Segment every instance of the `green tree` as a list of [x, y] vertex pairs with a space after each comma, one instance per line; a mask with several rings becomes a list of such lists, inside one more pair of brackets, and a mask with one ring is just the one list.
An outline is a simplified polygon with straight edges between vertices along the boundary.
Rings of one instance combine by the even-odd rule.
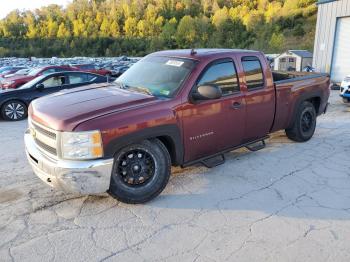
[[284, 38], [283, 34], [279, 33], [273, 33], [273, 34], [269, 42], [270, 49], [277, 53], [283, 51], [284, 47], [285, 38]]

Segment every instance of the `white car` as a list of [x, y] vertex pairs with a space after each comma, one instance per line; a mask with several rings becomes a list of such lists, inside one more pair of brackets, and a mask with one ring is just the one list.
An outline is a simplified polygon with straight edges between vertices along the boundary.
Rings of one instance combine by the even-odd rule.
[[350, 102], [350, 75], [348, 75], [342, 82], [341, 84], [340, 91], [341, 92], [340, 95], [343, 99], [344, 102]]

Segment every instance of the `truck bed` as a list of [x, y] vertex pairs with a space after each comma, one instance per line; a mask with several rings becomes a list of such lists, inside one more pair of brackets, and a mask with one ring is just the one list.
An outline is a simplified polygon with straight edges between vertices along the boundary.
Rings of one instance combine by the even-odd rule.
[[328, 98], [327, 92], [329, 92], [329, 75], [325, 74], [304, 72], [280, 72], [274, 71], [272, 73], [276, 90], [276, 107], [274, 124], [272, 130], [272, 132], [289, 127], [293, 119], [295, 112], [293, 109], [298, 108], [298, 104], [300, 101], [308, 99], [308, 95], [321, 98], [315, 101], [318, 115], [319, 114], [323, 113], [327, 102], [326, 97]]
[[272, 71], [273, 79], [275, 84], [281, 84], [291, 82], [300, 81], [309, 79], [313, 78], [326, 77], [329, 75], [327, 74], [318, 73], [302, 72], [292, 72], [276, 71]]

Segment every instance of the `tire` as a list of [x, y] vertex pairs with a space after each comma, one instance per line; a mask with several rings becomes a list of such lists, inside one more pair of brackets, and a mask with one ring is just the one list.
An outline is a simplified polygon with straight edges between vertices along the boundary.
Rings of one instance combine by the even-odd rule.
[[22, 102], [14, 100], [12, 100], [7, 102], [2, 106], [1, 110], [1, 114], [4, 120], [11, 121], [18, 121], [22, 120], [26, 118], [28, 113], [28, 109], [26, 105]]
[[305, 142], [311, 139], [314, 134], [316, 126], [316, 122], [317, 116], [316, 111], [314, 106], [311, 102], [307, 101], [303, 101], [305, 102], [302, 102], [298, 110], [293, 124], [292, 127], [285, 130], [287, 137], [292, 140], [298, 142]]
[[111, 196], [125, 203], [138, 204], [148, 202], [157, 196], [163, 191], [167, 184], [171, 173], [171, 162], [169, 154], [165, 146], [157, 139], [150, 140], [147, 140], [127, 146], [121, 150], [115, 155], [113, 168], [110, 185], [108, 192]]
[[342, 99], [344, 103], [349, 103], [350, 101], [350, 99], [349, 98], [345, 98], [343, 97]]

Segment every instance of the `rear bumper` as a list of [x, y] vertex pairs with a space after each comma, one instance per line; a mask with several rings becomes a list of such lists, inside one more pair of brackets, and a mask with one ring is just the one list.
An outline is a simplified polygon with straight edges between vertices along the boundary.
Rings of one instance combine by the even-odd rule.
[[43, 181], [47, 184], [59, 190], [67, 192], [85, 194], [97, 194], [104, 193], [109, 189], [110, 181], [113, 165], [113, 159], [106, 159], [87, 161], [80, 161], [58, 160], [50, 158], [41, 152], [36, 146], [34, 140], [30, 134], [26, 131], [25, 139], [26, 154], [29, 162], [35, 174]]

